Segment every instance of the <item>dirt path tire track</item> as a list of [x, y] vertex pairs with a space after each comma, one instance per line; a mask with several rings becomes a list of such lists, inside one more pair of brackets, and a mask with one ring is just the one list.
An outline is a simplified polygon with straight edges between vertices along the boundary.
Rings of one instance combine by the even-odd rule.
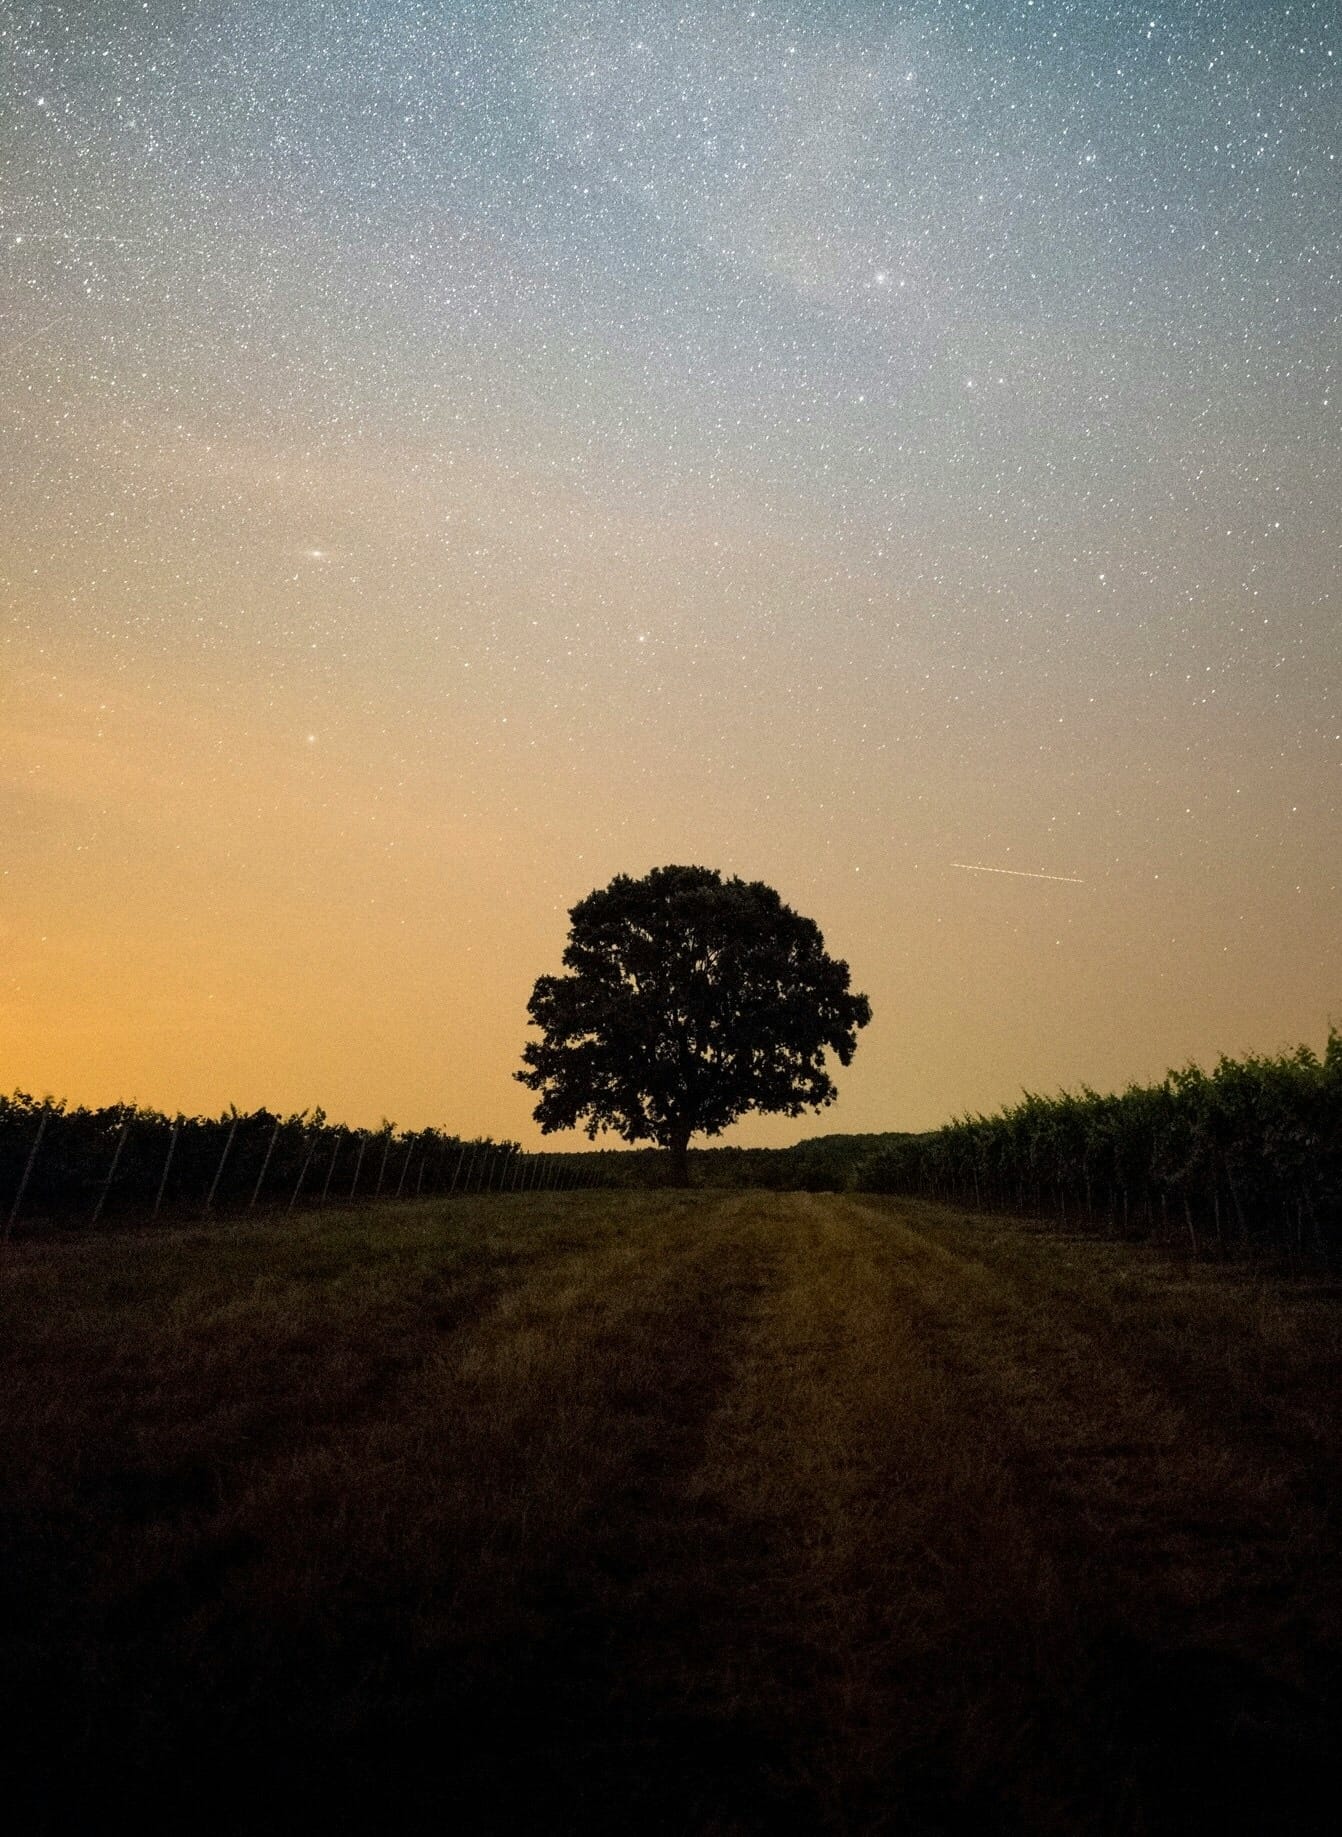
[[789, 1761], [773, 1793], [801, 1814], [797, 1828], [855, 1831], [1175, 1832], [1210, 1817], [1220, 1830], [1313, 1829], [1329, 1740], [1319, 1697], [1292, 1659], [1292, 1616], [1319, 1604], [1288, 1599], [1296, 1571], [1318, 1557], [1319, 1526], [1302, 1523], [1287, 1479], [1234, 1439], [1193, 1423], [1115, 1336], [1077, 1326], [1048, 1306], [1049, 1244], [1036, 1239], [1037, 1288], [1016, 1261], [1010, 1277], [943, 1244], [938, 1228], [848, 1199], [792, 1196], [779, 1200], [780, 1270], [714, 1428], [699, 1488], [754, 1531], [755, 1560], [732, 1585], [739, 1601], [773, 1604], [756, 1629], [755, 1667]]
[[[275, 1298], [252, 1317], [253, 1252], [210, 1280], [206, 1322], [222, 1307], [218, 1356], [182, 1321], [195, 1364], [166, 1378], [117, 1366], [112, 1390], [149, 1472], [214, 1452], [223, 1432], [176, 1416], [216, 1372], [245, 1373], [252, 1343], [268, 1356], [253, 1393], [224, 1386], [226, 1410], [258, 1410], [265, 1429], [200, 1502], [90, 1493], [99, 1514], [66, 1550], [28, 1553], [67, 1600], [36, 1665], [12, 1671], [5, 1721], [13, 1755], [57, 1725], [66, 1743], [26, 1829], [73, 1829], [58, 1792], [97, 1779], [103, 1816], [128, 1811], [143, 1830], [546, 1832], [653, 1836], [1140, 1837], [1319, 1829], [1309, 1798], [1329, 1763], [1339, 1630], [1325, 1583], [1328, 1518], [1301, 1477], [1327, 1406], [1301, 1402], [1292, 1449], [1274, 1460], [1275, 1392], [1255, 1426], [1202, 1400], [1197, 1364], [1235, 1349], [1235, 1301], [1210, 1341], [1176, 1354], [1118, 1293], [1128, 1247], [1062, 1252], [1041, 1233], [980, 1232], [930, 1208], [828, 1195], [588, 1193], [514, 1210], [462, 1202], [450, 1230], [478, 1228], [480, 1260], [454, 1274], [413, 1252], [377, 1296], [342, 1311], [336, 1289], [385, 1263], [385, 1250], [331, 1238], [304, 1299], [302, 1239], [277, 1250]], [[98, 1471], [107, 1404], [52, 1395], [52, 1475], [35, 1462], [35, 1499]], [[33, 1377], [80, 1333], [78, 1307], [65, 1343], [44, 1320], [16, 1365]], [[312, 1398], [266, 1416], [269, 1373], [280, 1383], [322, 1373]]]
[[770, 1235], [745, 1194], [721, 1207], [709, 1232], [694, 1202], [630, 1196], [627, 1219], [569, 1204], [556, 1240], [509, 1264], [502, 1282], [470, 1283], [474, 1313], [427, 1296], [440, 1333], [411, 1335], [413, 1356], [358, 1394], [359, 1407], [338, 1425], [322, 1410], [298, 1444], [265, 1447], [233, 1469], [213, 1508], [171, 1526], [179, 1548], [166, 1565], [156, 1529], [123, 1531], [120, 1554], [92, 1579], [98, 1676], [58, 1667], [52, 1712], [88, 1732], [54, 1772], [26, 1782], [55, 1830], [92, 1774], [103, 1781], [102, 1804], [210, 1830], [287, 1830], [322, 1811], [324, 1828], [363, 1830], [394, 1806], [400, 1829], [429, 1828], [460, 1808], [494, 1804], [489, 1829], [596, 1829], [606, 1807], [632, 1807], [685, 1768], [685, 1739], [677, 1727], [679, 1623], [684, 1621], [685, 1550], [699, 1579], [698, 1507], [684, 1507], [683, 1478], [700, 1462], [704, 1427], [734, 1367], [738, 1336], [772, 1263]]

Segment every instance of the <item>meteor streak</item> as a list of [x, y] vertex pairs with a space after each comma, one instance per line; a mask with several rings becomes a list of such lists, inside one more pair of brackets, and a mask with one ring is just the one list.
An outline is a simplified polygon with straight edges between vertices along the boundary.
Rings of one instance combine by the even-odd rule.
[[18, 352], [44, 336], [62, 322], [67, 315], [59, 315], [21, 337], [13, 343], [5, 347], [0, 347], [0, 361], [6, 362]]
[[951, 862], [951, 866], [969, 871], [984, 872], [1076, 884], [1086, 884], [1080, 877], [1066, 876], [982, 865]]

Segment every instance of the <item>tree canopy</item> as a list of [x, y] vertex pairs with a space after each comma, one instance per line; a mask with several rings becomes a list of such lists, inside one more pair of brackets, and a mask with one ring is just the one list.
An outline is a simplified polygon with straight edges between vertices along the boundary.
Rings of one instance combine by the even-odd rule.
[[692, 1134], [715, 1135], [748, 1111], [793, 1115], [830, 1104], [838, 1093], [825, 1063], [829, 1051], [846, 1067], [872, 1011], [866, 996], [849, 992], [849, 965], [828, 955], [817, 924], [792, 910], [771, 887], [695, 866], [666, 866], [637, 879], [622, 874], [572, 907], [563, 975], [538, 978], [527, 1009], [542, 1038], [525, 1046], [519, 1080], [541, 1096], [533, 1112], [545, 1133], [582, 1125], [590, 1137], [609, 1129], [631, 1142], [652, 1141], [672, 1151], [675, 1179], [687, 1178], [686, 1150]]

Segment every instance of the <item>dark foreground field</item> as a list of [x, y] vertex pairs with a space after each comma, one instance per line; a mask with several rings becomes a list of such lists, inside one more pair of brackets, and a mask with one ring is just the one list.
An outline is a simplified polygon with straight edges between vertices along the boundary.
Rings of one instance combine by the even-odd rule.
[[140, 1830], [945, 1833], [1299, 1832], [1330, 1827], [1340, 1647], [1336, 1539], [1338, 1302], [1328, 1292], [894, 1201], [739, 1192], [535, 1195], [9, 1249], [0, 1278], [0, 1794], [17, 1831], [101, 1827], [128, 1811]]

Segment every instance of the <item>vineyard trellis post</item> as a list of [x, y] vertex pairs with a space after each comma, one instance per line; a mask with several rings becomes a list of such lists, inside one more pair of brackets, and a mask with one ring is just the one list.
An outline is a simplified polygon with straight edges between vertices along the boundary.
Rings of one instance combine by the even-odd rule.
[[257, 1204], [274, 1151], [281, 1127], [281, 1121], [277, 1115], [255, 1184], [249, 1202], [249, 1209], [253, 1209]]
[[239, 1117], [235, 1108], [232, 1116], [232, 1120], [214, 1176], [205, 1201], [204, 1210], [206, 1214], [211, 1212], [225, 1165], [229, 1157], [238, 1126]]
[[393, 1126], [388, 1126], [384, 1133], [384, 1146], [374, 1193], [374, 1199], [380, 1198], [392, 1141]]
[[400, 1200], [411, 1160], [413, 1156], [415, 1144], [412, 1138], [408, 1147], [405, 1161], [402, 1167], [400, 1177], [396, 1187], [395, 1198]]
[[289, 1200], [287, 1209], [292, 1212], [296, 1206], [308, 1169], [316, 1150], [319, 1132], [315, 1127], [309, 1133], [306, 1149], [295, 1184]]
[[342, 1137], [345, 1132], [343, 1125], [337, 1127], [330, 1161], [323, 1186], [320, 1202], [324, 1205], [327, 1201], [339, 1153]]
[[354, 1172], [349, 1195], [351, 1199], [355, 1196], [359, 1178], [369, 1139], [366, 1133], [360, 1129], [359, 1134], [359, 1144]]
[[157, 1217], [160, 1212], [182, 1124], [182, 1116], [179, 1112], [175, 1117], [170, 1130], [168, 1146], [153, 1205], [152, 1216]]
[[129, 1131], [130, 1125], [129, 1119], [123, 1119], [117, 1138], [108, 1172], [99, 1187], [98, 1195], [90, 1220], [90, 1224], [97, 1224], [103, 1211], [108, 1193], [113, 1183]]
[[17, 1220], [38, 1155], [49, 1118], [52, 1112], [50, 1105], [44, 1105], [16, 1192], [6, 1220], [4, 1236], [8, 1239]]

